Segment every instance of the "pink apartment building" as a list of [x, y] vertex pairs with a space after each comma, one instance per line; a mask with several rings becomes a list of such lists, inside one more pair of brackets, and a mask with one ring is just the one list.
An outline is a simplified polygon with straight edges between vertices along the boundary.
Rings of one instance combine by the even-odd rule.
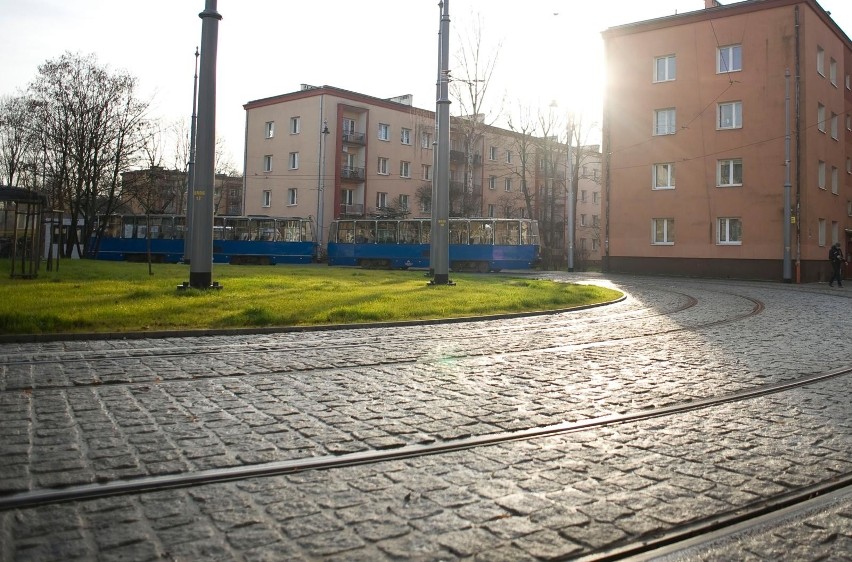
[[[815, 0], [751, 0], [724, 5], [708, 0], [703, 10], [614, 27], [603, 32], [607, 64], [607, 85], [603, 125], [604, 180], [603, 209], [604, 264], [609, 271], [768, 279], [801, 282], [825, 281], [829, 273], [827, 251], [834, 242], [842, 242], [846, 254], [852, 243], [852, 42]], [[791, 240], [785, 241], [786, 124], [786, 75], [789, 71]], [[783, 278], [785, 245], [790, 247], [791, 278]]]
[[[320, 246], [327, 242], [328, 226], [333, 219], [387, 216], [429, 217], [434, 163], [435, 113], [414, 107], [410, 96], [384, 99], [328, 86], [316, 87], [303, 85], [301, 90], [269, 98], [251, 101], [246, 104], [246, 133], [244, 207], [246, 214], [314, 217]], [[473, 137], [459, 118], [453, 118], [451, 127], [450, 180], [451, 216], [511, 218], [542, 216], [560, 225], [558, 235], [551, 242], [552, 253], [565, 256], [565, 146], [541, 138], [525, 144], [515, 132], [482, 124]], [[588, 262], [600, 261], [600, 152], [591, 149], [581, 172], [577, 210], [578, 216], [577, 251]], [[524, 184], [531, 193], [531, 205], [527, 205], [522, 189]], [[549, 148], [546, 159], [542, 147]]]

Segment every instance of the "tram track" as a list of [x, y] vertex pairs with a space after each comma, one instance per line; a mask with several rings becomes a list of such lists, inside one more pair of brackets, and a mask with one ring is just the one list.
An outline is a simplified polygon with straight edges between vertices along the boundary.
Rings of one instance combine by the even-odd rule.
[[[147, 477], [57, 488], [34, 490], [0, 496], [0, 511], [71, 502], [121, 495], [146, 493], [164, 490], [254, 478], [294, 474], [308, 471], [329, 470], [346, 467], [381, 463], [449, 453], [521, 441], [527, 441], [564, 435], [576, 432], [634, 423], [649, 419], [683, 414], [788, 391], [852, 375], [852, 366], [825, 373], [805, 376], [795, 380], [759, 386], [729, 394], [655, 408], [648, 408], [626, 413], [507, 432], [473, 436], [455, 440], [336, 455], [328, 455], [258, 464]], [[844, 478], [852, 479], [852, 474], [839, 477], [842, 482]], [[831, 486], [836, 486], [837, 478], [833, 478]]]
[[[444, 338], [428, 337], [419, 340], [419, 351], [398, 352], [409, 356], [388, 359], [384, 356], [374, 360], [347, 361], [345, 349], [362, 349], [380, 345], [374, 336], [346, 342], [316, 340], [276, 346], [265, 344], [236, 344], [232, 347], [213, 346], [203, 351], [170, 352], [154, 355], [154, 349], [146, 350], [145, 354], [130, 354], [123, 352], [114, 356], [103, 356], [103, 351], [95, 352], [91, 357], [31, 359], [0, 363], [0, 367], [9, 368], [17, 366], [42, 367], [57, 364], [87, 363], [96, 374], [85, 381], [78, 379], [51, 384], [32, 381], [16, 384], [7, 382], [0, 393], [42, 391], [105, 386], [128, 386], [142, 384], [184, 383], [189, 380], [209, 380], [256, 376], [274, 376], [294, 372], [325, 372], [348, 368], [402, 365], [414, 363], [429, 355], [430, 342]], [[263, 371], [245, 372], [236, 367], [228, 374], [216, 373], [169, 378], [168, 375], [138, 377], [133, 380], [111, 380], [97, 376], [98, 364], [105, 364], [105, 370], [115, 361], [144, 359], [197, 361], [199, 355], [249, 357], [253, 355], [286, 354], [297, 357], [300, 352], [315, 354], [325, 349], [338, 353], [345, 358], [332, 366], [319, 367], [309, 363], [303, 367], [297, 365]], [[735, 315], [692, 324], [685, 324], [660, 330], [642, 330], [638, 333], [628, 333], [603, 339], [568, 343], [543, 340], [544, 345], [516, 351], [500, 348], [499, 339], [514, 340], [511, 335], [502, 335], [486, 328], [485, 333], [468, 335], [465, 339], [465, 347], [452, 356], [465, 357], [507, 356], [577, 350], [593, 347], [603, 347], [691, 330], [699, 330], [737, 322], [761, 314], [765, 308], [763, 301], [742, 295], [731, 295], [751, 303], [752, 307]], [[559, 340], [564, 339], [564, 322], [524, 325], [524, 331], [535, 331], [540, 334], [557, 334]], [[693, 308], [700, 302], [696, 297], [678, 292], [686, 301], [675, 310], [641, 316], [632, 320], [643, 320], [654, 316], [671, 315]], [[596, 324], [618, 322], [624, 327], [623, 312], [614, 319], [595, 319]], [[382, 348], [402, 349], [394, 344], [394, 335], [381, 341]], [[475, 345], [480, 341], [490, 341], [489, 347]], [[397, 336], [401, 340], [408, 336]]]

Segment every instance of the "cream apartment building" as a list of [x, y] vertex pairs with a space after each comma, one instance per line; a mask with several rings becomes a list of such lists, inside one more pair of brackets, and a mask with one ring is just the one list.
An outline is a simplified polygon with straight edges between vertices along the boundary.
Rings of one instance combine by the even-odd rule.
[[[611, 28], [604, 32], [607, 67], [607, 83], [603, 129], [604, 155], [604, 263], [612, 271], [782, 280], [785, 246], [789, 243], [792, 267], [792, 282], [824, 281], [828, 274], [827, 251], [838, 240], [848, 249], [852, 222], [852, 114], [852, 42], [815, 0], [751, 0], [723, 5], [707, 0], [705, 9]], [[785, 141], [787, 115], [790, 121], [791, 240], [784, 240], [786, 162]], [[785, 109], [787, 71], [790, 95], [789, 114]]]
[[[335, 219], [385, 216], [427, 217], [431, 215], [431, 187], [434, 169], [435, 113], [412, 106], [411, 96], [383, 99], [328, 86], [317, 87], [305, 85], [298, 91], [246, 103], [246, 131], [244, 207], [246, 214], [314, 217], [320, 249], [327, 241], [329, 223]], [[451, 216], [492, 217], [530, 217], [543, 213], [542, 206], [554, 201], [558, 207], [554, 213], [563, 234], [556, 239], [564, 256], [564, 163], [549, 167], [539, 165], [542, 141], [526, 146], [514, 132], [481, 124], [473, 135], [456, 117], [452, 121], [450, 161]], [[601, 212], [590, 209], [596, 202], [600, 209], [600, 185], [595, 196], [591, 187], [587, 188], [589, 228], [583, 231], [590, 237], [596, 230], [590, 225]], [[523, 185], [555, 188], [547, 199], [533, 188], [529, 205], [523, 193]], [[588, 261], [600, 260], [599, 242], [588, 239]], [[599, 184], [600, 172], [588, 171], [595, 166], [593, 158], [587, 163], [588, 181]]]

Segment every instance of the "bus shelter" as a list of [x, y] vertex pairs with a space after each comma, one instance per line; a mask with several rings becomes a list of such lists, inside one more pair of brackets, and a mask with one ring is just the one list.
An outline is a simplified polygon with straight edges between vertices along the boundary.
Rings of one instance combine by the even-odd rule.
[[47, 200], [43, 195], [22, 188], [0, 185], [0, 258], [8, 258], [10, 263], [10, 277], [15, 278], [37, 278], [41, 257], [42, 227]]

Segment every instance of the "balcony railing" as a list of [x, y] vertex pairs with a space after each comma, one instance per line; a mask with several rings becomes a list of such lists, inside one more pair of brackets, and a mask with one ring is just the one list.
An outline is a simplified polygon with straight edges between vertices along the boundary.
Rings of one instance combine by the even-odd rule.
[[343, 217], [349, 216], [350, 217], [354, 216], [359, 217], [363, 216], [364, 212], [364, 204], [340, 204], [340, 215]]
[[363, 145], [365, 144], [365, 133], [356, 132], [352, 131], [343, 132], [342, 139], [344, 143]]
[[365, 168], [361, 167], [355, 167], [345, 166], [341, 168], [341, 180], [346, 181], [364, 181], [365, 177]]

